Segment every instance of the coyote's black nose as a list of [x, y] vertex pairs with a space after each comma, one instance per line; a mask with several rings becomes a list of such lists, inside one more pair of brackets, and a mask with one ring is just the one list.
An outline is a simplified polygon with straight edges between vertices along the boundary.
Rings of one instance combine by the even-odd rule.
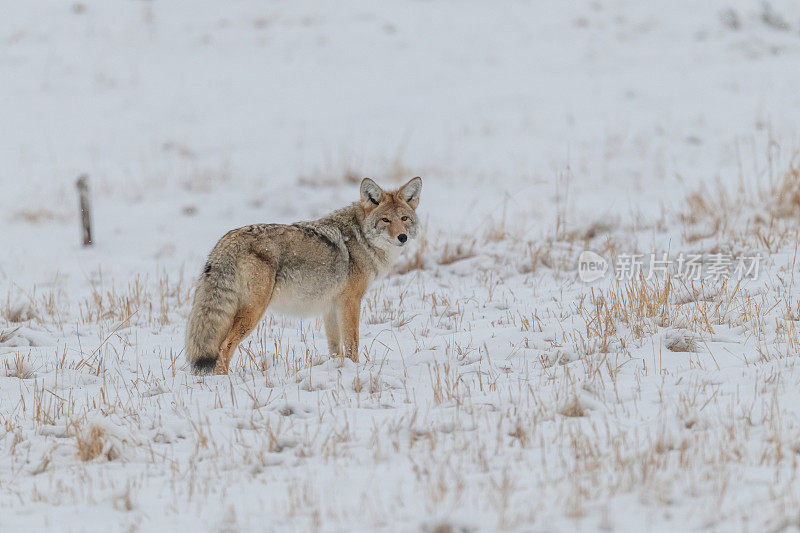
[[405, 234], [399, 234], [397, 238], [401, 243], [405, 243], [407, 240], [407, 235]]

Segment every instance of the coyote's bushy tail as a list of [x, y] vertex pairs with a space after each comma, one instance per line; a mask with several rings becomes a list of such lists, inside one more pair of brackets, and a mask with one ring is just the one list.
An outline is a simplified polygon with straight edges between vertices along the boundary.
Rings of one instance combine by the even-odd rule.
[[185, 353], [195, 373], [207, 373], [213, 370], [217, 362], [220, 346], [232, 326], [239, 304], [239, 299], [236, 287], [235, 268], [221, 268], [209, 261], [196, 287], [192, 307], [186, 328]]

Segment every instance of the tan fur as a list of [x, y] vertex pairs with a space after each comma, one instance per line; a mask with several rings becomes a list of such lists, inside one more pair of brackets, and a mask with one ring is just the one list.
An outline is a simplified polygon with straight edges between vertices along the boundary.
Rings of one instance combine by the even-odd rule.
[[210, 254], [196, 288], [186, 333], [186, 355], [196, 372], [210, 371], [219, 374], [227, 373], [234, 350], [253, 330], [267, 308], [286, 314], [323, 316], [329, 351], [332, 356], [345, 356], [357, 362], [359, 357], [359, 320], [361, 299], [374, 278], [387, 270], [405, 243], [416, 236], [418, 227], [415, 210], [418, 204], [421, 187], [421, 178], [414, 178], [398, 190], [385, 192], [370, 179], [362, 180], [360, 201], [318, 220], [287, 225], [271, 224], [253, 225], [230, 231], [219, 241]]

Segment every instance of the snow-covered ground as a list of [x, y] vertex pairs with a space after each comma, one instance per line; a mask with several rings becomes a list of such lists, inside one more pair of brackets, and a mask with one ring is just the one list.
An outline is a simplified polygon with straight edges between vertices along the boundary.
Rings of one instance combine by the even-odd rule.
[[[783, 530], [800, 528], [800, 367], [800, 289], [795, 283], [799, 235], [800, 6], [795, 2], [705, 1], [357, 2], [21, 2], [3, 7], [0, 30], [0, 531], [28, 528], [75, 531], [154, 530], [493, 531]], [[361, 364], [329, 359], [320, 321], [267, 316], [235, 356], [230, 376], [201, 378], [188, 373], [181, 349], [192, 284], [214, 242], [228, 229], [255, 222], [287, 222], [313, 218], [357, 199], [359, 179], [368, 175], [388, 187], [422, 175], [422, 233], [391, 274], [371, 287], [363, 307]], [[757, 277], [649, 276], [649, 254], [664, 252], [673, 260], [696, 257], [706, 273], [721, 258], [758, 262]], [[74, 180], [86, 172], [92, 188], [96, 245], [81, 248]], [[579, 277], [579, 255], [591, 249], [611, 264], [605, 277], [588, 284]], [[635, 253], [646, 267], [630, 280], [613, 275]]]

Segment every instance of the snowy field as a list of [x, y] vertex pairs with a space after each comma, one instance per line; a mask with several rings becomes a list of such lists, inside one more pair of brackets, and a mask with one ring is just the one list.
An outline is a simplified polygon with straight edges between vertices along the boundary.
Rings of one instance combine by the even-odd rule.
[[[6, 3], [0, 29], [0, 530], [163, 531], [771, 531], [800, 530], [800, 267], [800, 5], [791, 1], [579, 1], [231, 2], [87, 1]], [[329, 359], [321, 321], [268, 315], [235, 354], [229, 376], [198, 377], [188, 371], [182, 351], [191, 290], [207, 253], [223, 232], [249, 223], [309, 220], [356, 200], [362, 176], [391, 188], [419, 174], [424, 180], [419, 211], [424, 229], [390, 274], [371, 286], [362, 308], [361, 363]], [[74, 179], [89, 174], [96, 244], [81, 248]], [[590, 284], [578, 258], [585, 249], [598, 253], [609, 269]], [[671, 270], [650, 269], [650, 258], [665, 254]], [[687, 257], [702, 269], [695, 278], [682, 268]], [[730, 260], [730, 270], [712, 275], [722, 259]], [[641, 258], [641, 271], [624, 268], [630, 259]]]

